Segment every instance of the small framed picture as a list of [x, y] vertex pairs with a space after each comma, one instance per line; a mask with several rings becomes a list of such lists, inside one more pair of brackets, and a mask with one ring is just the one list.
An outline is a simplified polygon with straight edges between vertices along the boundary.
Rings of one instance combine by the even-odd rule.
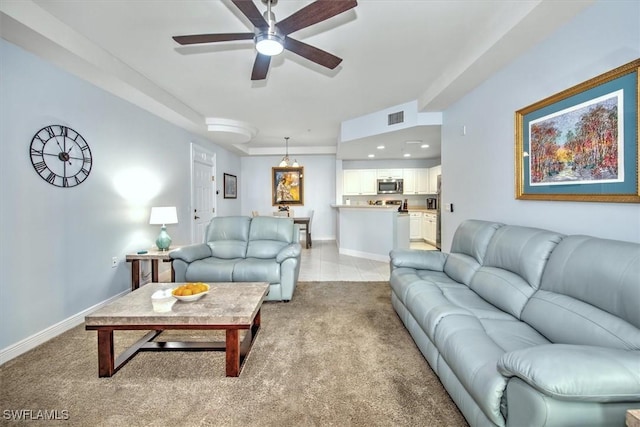
[[223, 174], [224, 182], [224, 199], [237, 199], [237, 176], [225, 173]]

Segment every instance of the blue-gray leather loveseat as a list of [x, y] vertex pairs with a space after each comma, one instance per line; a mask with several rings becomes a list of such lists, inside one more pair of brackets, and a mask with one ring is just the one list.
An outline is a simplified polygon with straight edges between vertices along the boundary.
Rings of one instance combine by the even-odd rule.
[[288, 218], [260, 216], [254, 218], [246, 216], [214, 217], [205, 230], [204, 243], [180, 248], [170, 253], [177, 282], [268, 282], [270, 286], [266, 300], [291, 301], [299, 275], [301, 248], [299, 241], [299, 226]]
[[433, 251], [395, 250], [391, 252], [391, 272], [392, 304], [419, 348], [471, 426], [624, 426], [625, 410], [640, 407], [640, 244], [577, 235], [569, 236], [545, 230], [468, 219], [455, 231], [450, 254]]

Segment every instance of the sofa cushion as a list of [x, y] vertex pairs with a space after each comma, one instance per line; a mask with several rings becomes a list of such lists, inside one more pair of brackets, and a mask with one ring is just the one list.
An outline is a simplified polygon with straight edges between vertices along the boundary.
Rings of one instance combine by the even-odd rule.
[[229, 217], [216, 217], [212, 219], [206, 230], [205, 237], [205, 241], [211, 249], [212, 256], [216, 258], [225, 259], [243, 258], [246, 256], [247, 244], [249, 237], [249, 230], [251, 221], [251, 217], [243, 216], [233, 216]]
[[257, 281], [273, 283], [280, 283], [280, 265], [273, 259], [246, 258], [238, 261], [234, 266], [233, 273], [233, 281], [238, 282], [252, 282]]
[[461, 283], [468, 285], [471, 279], [482, 263], [489, 243], [496, 230], [503, 226], [503, 224], [477, 220], [466, 220], [460, 224], [455, 233], [452, 243], [451, 251], [446, 260], [444, 267], [444, 272], [453, 279]]
[[436, 329], [435, 344], [444, 359], [465, 389], [469, 393], [485, 415], [496, 425], [505, 425], [505, 421], [501, 413], [501, 400], [506, 384], [506, 378], [499, 373], [496, 367], [496, 363], [504, 353], [503, 349], [499, 346], [486, 334], [480, 321], [472, 315], [452, 315], [441, 319], [441, 325]]
[[488, 418], [498, 425], [504, 425], [501, 409], [502, 400], [507, 380], [497, 369], [497, 362], [509, 351], [531, 348], [549, 343], [546, 339], [527, 324], [511, 316], [500, 319], [483, 319], [470, 315], [451, 315], [442, 319], [437, 329], [434, 342], [448, 365]]
[[525, 304], [539, 286], [543, 271], [551, 253], [562, 238], [561, 234], [534, 228], [506, 225], [496, 231], [488, 246], [483, 265], [478, 270], [471, 281], [470, 286], [473, 290], [493, 305], [519, 318]]
[[251, 224], [249, 235], [249, 241], [246, 256], [250, 258], [271, 259], [275, 258], [280, 250], [289, 244], [294, 242], [294, 229], [293, 220], [288, 218], [276, 217], [259, 216], [254, 218]]
[[188, 265], [185, 275], [185, 280], [193, 282], [201, 281], [204, 282], [229, 282], [233, 281], [233, 276], [234, 264], [241, 259], [223, 259], [210, 257], [200, 260], [194, 261]]
[[393, 291], [405, 305], [407, 302], [407, 293], [411, 288], [434, 284], [442, 284], [445, 282], [458, 283], [453, 281], [445, 274], [443, 272], [427, 270], [416, 270], [412, 268], [407, 268], [402, 267], [392, 270], [390, 284]]
[[522, 311], [522, 318], [555, 343], [591, 345], [625, 349], [640, 350], [640, 280], [640, 244], [581, 236], [569, 236], [560, 243], [550, 257], [539, 288]]

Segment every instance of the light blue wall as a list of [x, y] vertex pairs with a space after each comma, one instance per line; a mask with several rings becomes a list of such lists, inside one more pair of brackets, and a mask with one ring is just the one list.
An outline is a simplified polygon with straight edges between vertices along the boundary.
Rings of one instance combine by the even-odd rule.
[[[178, 207], [179, 224], [167, 226], [175, 243], [190, 241], [190, 142], [196, 142], [217, 154], [217, 179], [222, 182], [222, 172], [240, 175], [239, 157], [73, 76], [5, 41], [0, 41], [0, 146], [3, 150], [0, 159], [0, 351], [123, 291], [130, 287], [130, 266], [123, 261], [125, 254], [153, 244], [159, 228], [148, 224], [150, 206], [174, 205]], [[81, 133], [91, 147], [94, 163], [90, 177], [78, 187], [66, 189], [53, 187], [37, 176], [30, 162], [29, 147], [33, 134], [48, 124], [64, 124]], [[221, 194], [218, 198], [218, 212], [226, 215], [240, 213], [240, 201], [224, 200]], [[122, 195], [137, 188], [139, 194], [130, 199]], [[120, 260], [117, 268], [110, 268], [113, 255]], [[125, 186], [116, 184], [124, 177]], [[148, 189], [157, 186], [157, 194]]]
[[[462, 220], [470, 218], [486, 219], [549, 229], [568, 234], [579, 233], [608, 238], [640, 242], [640, 204], [533, 201], [516, 200], [514, 181], [514, 119], [515, 111], [614, 68], [640, 57], [640, 1], [602, 1], [596, 3], [537, 46], [530, 50], [444, 112], [442, 151], [443, 203], [454, 203], [454, 213], [443, 212], [443, 250], [449, 251], [454, 231]], [[462, 126], [466, 126], [467, 134], [462, 136]]]
[[[304, 206], [291, 206], [296, 216], [307, 216], [311, 210], [314, 210], [314, 217], [312, 227], [312, 235], [315, 240], [335, 239], [335, 209], [331, 208], [330, 204], [335, 203], [336, 169], [334, 155], [319, 155], [317, 156], [295, 156], [300, 165], [304, 167]], [[253, 210], [257, 211], [262, 215], [270, 215], [276, 208], [271, 203], [272, 167], [279, 165], [282, 157], [271, 156], [259, 157], [241, 157], [242, 178], [239, 185], [242, 197], [242, 214], [250, 215]]]

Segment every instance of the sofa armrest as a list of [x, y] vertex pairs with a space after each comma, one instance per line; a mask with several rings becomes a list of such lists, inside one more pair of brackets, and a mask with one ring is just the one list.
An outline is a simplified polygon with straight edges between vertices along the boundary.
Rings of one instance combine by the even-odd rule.
[[281, 263], [285, 260], [289, 258], [299, 258], [301, 254], [301, 243], [291, 243], [280, 250], [276, 256], [276, 262]]
[[395, 249], [390, 252], [391, 264], [392, 268], [404, 267], [420, 269], [421, 270], [443, 271], [447, 256], [448, 255], [439, 251], [434, 251], [403, 249]]
[[518, 377], [529, 385], [543, 394], [562, 400], [594, 402], [615, 402], [636, 401], [640, 400], [640, 351], [626, 350], [601, 347], [577, 345], [547, 344], [506, 353], [499, 359], [497, 366], [501, 374], [508, 377]]
[[207, 258], [213, 256], [210, 247], [206, 244], [202, 243], [183, 247], [170, 252], [169, 255], [172, 259], [178, 259], [182, 260], [187, 263], [190, 263], [197, 260]]

